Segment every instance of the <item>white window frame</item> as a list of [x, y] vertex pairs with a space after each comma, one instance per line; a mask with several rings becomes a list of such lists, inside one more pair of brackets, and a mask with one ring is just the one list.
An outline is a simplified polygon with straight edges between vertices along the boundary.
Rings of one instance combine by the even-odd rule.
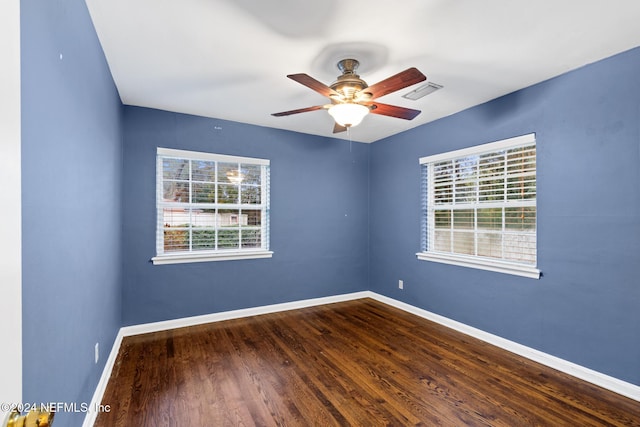
[[[269, 171], [270, 161], [266, 159], [243, 157], [201, 152], [172, 149], [158, 147], [156, 159], [156, 255], [152, 259], [153, 265], [215, 261], [238, 260], [246, 259], [271, 258], [273, 254], [269, 249], [269, 198]], [[192, 250], [176, 252], [164, 252], [164, 208], [177, 206], [175, 202], [168, 202], [163, 200], [163, 160], [167, 158], [188, 160], [209, 161], [255, 165], [261, 166], [261, 199], [260, 204], [245, 205], [241, 204], [222, 204], [218, 203], [200, 204], [189, 202], [180, 203], [179, 207], [193, 207], [234, 209], [251, 208], [261, 208], [261, 248], [233, 249]]]
[[[423, 197], [422, 230], [422, 251], [416, 254], [419, 260], [423, 260], [492, 271], [539, 279], [541, 273], [537, 266], [537, 225], [535, 238], [536, 250], [535, 259], [533, 263], [486, 257], [475, 255], [466, 255], [444, 251], [438, 251], [431, 247], [432, 243], [429, 239], [435, 228], [435, 208], [433, 165], [440, 162], [450, 161], [466, 157], [502, 151], [537, 144], [534, 133], [463, 149], [420, 158], [419, 163], [423, 169], [422, 184]], [[511, 201], [507, 200], [491, 205], [497, 207], [530, 206], [537, 207], [536, 198], [523, 201]], [[466, 206], [469, 209], [477, 209], [488, 206], [477, 199]], [[474, 233], [478, 233], [477, 220], [474, 217]], [[503, 218], [503, 227], [501, 232], [505, 233]]]

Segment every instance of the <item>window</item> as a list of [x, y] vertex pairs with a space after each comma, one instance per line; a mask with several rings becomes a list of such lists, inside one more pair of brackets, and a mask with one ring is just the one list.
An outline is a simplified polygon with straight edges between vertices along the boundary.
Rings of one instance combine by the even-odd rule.
[[539, 278], [540, 272], [536, 267], [537, 246], [536, 239], [536, 145], [534, 133], [522, 136], [456, 151], [421, 158], [423, 202], [422, 252], [417, 254], [419, 259], [446, 263]]
[[157, 215], [156, 238], [156, 255], [152, 260], [154, 264], [159, 264], [272, 257], [269, 248], [269, 160], [158, 148], [157, 153], [156, 195]]

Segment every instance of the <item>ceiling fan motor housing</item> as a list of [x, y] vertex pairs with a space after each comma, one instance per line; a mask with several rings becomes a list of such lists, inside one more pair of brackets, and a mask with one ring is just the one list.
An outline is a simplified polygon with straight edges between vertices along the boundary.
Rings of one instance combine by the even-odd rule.
[[359, 102], [361, 98], [355, 96], [364, 89], [368, 87], [368, 84], [357, 75], [355, 71], [359, 67], [359, 62], [354, 59], [344, 59], [338, 62], [337, 67], [343, 74], [329, 87], [342, 95], [342, 98], [334, 101], [351, 102], [358, 100]]

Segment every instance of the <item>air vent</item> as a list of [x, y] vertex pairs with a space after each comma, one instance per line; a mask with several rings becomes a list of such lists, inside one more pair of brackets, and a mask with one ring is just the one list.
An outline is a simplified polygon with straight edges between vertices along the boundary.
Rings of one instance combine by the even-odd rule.
[[438, 90], [444, 87], [441, 85], [430, 82], [427, 83], [414, 90], [409, 92], [401, 96], [407, 99], [413, 100], [417, 100], [425, 96]]

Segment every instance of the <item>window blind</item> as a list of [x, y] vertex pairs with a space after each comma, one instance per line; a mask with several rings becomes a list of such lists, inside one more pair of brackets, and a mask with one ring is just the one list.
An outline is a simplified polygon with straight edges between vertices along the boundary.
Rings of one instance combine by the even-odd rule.
[[157, 191], [156, 196], [157, 208], [156, 247], [157, 255], [243, 251], [268, 250], [269, 246], [269, 160], [158, 148], [156, 175]]
[[534, 134], [453, 152], [422, 158], [420, 162], [422, 169], [423, 251], [428, 253], [447, 254], [464, 257], [474, 257], [512, 262], [535, 266], [537, 261], [536, 210], [536, 146]]

